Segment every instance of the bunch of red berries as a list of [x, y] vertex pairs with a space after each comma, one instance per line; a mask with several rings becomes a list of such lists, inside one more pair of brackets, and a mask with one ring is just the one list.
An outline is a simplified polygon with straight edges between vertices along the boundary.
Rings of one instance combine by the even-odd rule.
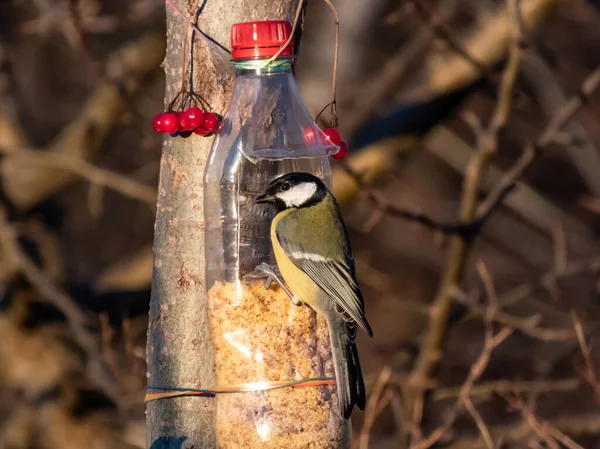
[[155, 132], [169, 134], [174, 136], [183, 135], [181, 136], [190, 135], [192, 132], [198, 135], [205, 136], [212, 134], [218, 127], [219, 123], [219, 119], [214, 113], [202, 111], [199, 107], [189, 107], [182, 112], [172, 111], [156, 114], [152, 121], [152, 125]]
[[[345, 142], [341, 141], [341, 137], [339, 132], [334, 128], [323, 128], [323, 133], [331, 143], [339, 147], [339, 150], [335, 153], [330, 155], [335, 159], [340, 160], [344, 159], [348, 152], [348, 148]], [[312, 144], [316, 143], [316, 136], [312, 127], [307, 127], [304, 131], [304, 135], [306, 143]]]

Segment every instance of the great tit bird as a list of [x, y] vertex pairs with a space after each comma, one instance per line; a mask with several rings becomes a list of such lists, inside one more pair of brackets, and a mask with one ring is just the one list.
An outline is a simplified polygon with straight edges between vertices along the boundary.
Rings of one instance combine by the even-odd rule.
[[[272, 181], [264, 194], [256, 198], [255, 203], [267, 203], [276, 207], [277, 213], [272, 222], [270, 235], [278, 268], [289, 289], [285, 289], [296, 306], [305, 303], [325, 318], [328, 324], [337, 386], [339, 410], [342, 416], [348, 419], [355, 404], [363, 411], [367, 399], [355, 339], [358, 325], [372, 337], [372, 331], [364, 312], [364, 302], [355, 275], [355, 263], [348, 237], [338, 206], [332, 194], [320, 179], [310, 174], [297, 172], [284, 175]], [[285, 288], [280, 279], [274, 278], [277, 282]]]

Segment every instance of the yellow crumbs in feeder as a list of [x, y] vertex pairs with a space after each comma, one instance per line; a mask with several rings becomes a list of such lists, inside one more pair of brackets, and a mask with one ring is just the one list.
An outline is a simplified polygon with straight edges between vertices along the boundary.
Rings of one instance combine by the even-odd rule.
[[[263, 282], [241, 282], [237, 283], [216, 283], [209, 292], [211, 329], [215, 350], [215, 366], [218, 385], [306, 379], [318, 377], [334, 376], [329, 337], [326, 322], [306, 306], [296, 307], [279, 287], [265, 290]], [[295, 449], [317, 449], [349, 447], [349, 423], [338, 416], [335, 386], [316, 386], [218, 395], [216, 425], [218, 446], [222, 449], [276, 448]]]

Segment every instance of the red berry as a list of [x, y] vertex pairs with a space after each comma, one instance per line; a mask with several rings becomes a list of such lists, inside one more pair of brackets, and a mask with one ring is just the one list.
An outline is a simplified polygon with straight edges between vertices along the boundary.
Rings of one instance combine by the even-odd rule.
[[313, 126], [309, 126], [304, 128], [303, 129], [304, 142], [310, 145], [316, 144], [317, 140], [317, 134], [315, 129]]
[[341, 137], [339, 133], [336, 129], [332, 128], [327, 128], [322, 131], [325, 135], [330, 141], [332, 143], [339, 146], [341, 142]]
[[163, 133], [164, 132], [162, 119], [164, 114], [163, 113], [159, 113], [154, 116], [152, 120], [152, 126], [155, 132], [159, 133]]
[[200, 109], [196, 107], [192, 107], [179, 114], [179, 130], [185, 131], [189, 130], [193, 130], [200, 126], [204, 123], [204, 112]]
[[204, 123], [194, 131], [197, 134], [203, 136], [207, 135], [213, 132], [217, 129], [219, 124], [219, 120], [217, 116], [209, 111], [204, 114]]
[[209, 131], [204, 130], [202, 127], [197, 127], [193, 132], [198, 135], [203, 136], [205, 136], [209, 134]]
[[346, 156], [348, 152], [348, 148], [345, 142], [340, 142], [338, 152], [332, 154], [332, 157], [337, 160], [342, 160]]
[[170, 112], [162, 114], [162, 128], [164, 133], [172, 134], [177, 132], [179, 129], [179, 120], [177, 114], [173, 112]]
[[214, 132], [218, 127], [219, 123], [219, 119], [218, 118], [215, 114], [211, 113], [207, 113], [205, 118], [205, 122], [203, 126], [206, 129], [210, 132]]

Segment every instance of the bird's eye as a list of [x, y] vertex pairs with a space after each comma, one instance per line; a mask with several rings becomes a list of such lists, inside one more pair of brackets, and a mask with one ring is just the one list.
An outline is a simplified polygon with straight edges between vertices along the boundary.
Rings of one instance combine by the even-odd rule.
[[286, 191], [290, 189], [290, 184], [288, 183], [284, 183], [281, 185], [281, 189], [284, 191]]

